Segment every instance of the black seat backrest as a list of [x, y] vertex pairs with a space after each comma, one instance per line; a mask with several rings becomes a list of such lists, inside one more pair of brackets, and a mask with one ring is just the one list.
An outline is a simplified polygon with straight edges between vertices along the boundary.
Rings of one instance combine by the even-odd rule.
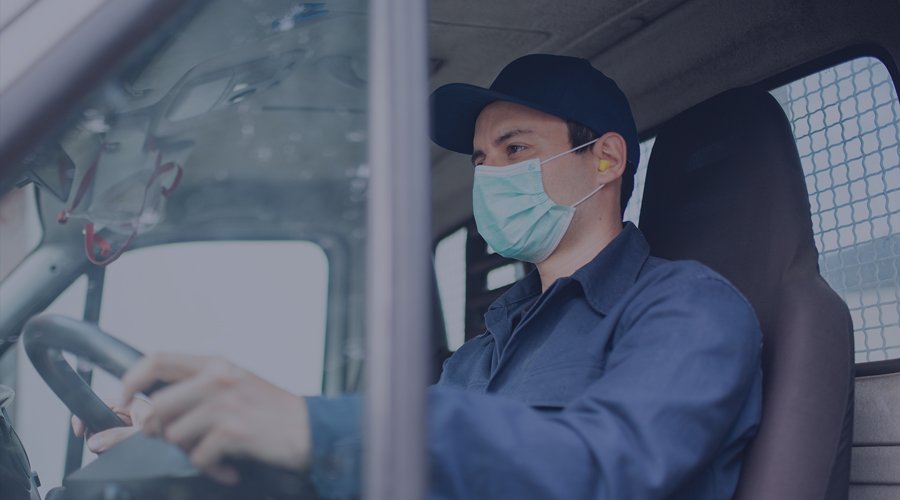
[[696, 259], [728, 278], [748, 299], [758, 315], [763, 333], [764, 406], [760, 429], [746, 456], [736, 498], [757, 500], [847, 498], [853, 415], [853, 330], [848, 308], [819, 274], [806, 184], [790, 124], [776, 100], [765, 91], [744, 88], [727, 91], [677, 116], [659, 130], [649, 163], [639, 223], [655, 255], [670, 259]]

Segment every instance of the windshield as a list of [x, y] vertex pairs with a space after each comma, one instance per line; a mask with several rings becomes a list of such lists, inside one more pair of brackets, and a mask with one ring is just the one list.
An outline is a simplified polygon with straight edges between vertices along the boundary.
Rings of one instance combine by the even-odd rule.
[[[43, 243], [1, 282], [0, 335], [11, 336], [20, 310], [43, 308], [59, 295], [51, 309], [81, 319], [88, 302], [100, 300], [99, 327], [145, 352], [172, 351], [222, 355], [296, 394], [337, 394], [356, 391], [362, 382], [367, 191], [367, 15], [364, 2], [307, 3], [245, 0], [221, 2], [192, 2], [100, 82], [73, 108], [60, 113], [57, 122], [63, 125], [44, 138], [23, 160], [17, 170], [34, 184], [17, 197], [32, 200], [37, 189]], [[22, 352], [10, 349], [2, 366], [13, 364], [18, 395], [13, 415], [20, 435], [43, 482], [42, 493], [61, 483], [68, 413], [42, 383]], [[108, 377], [97, 376], [95, 384], [101, 397], [114, 397], [121, 389]], [[99, 292], [85, 281], [85, 272], [105, 268]], [[2, 226], [4, 241], [13, 232]]]

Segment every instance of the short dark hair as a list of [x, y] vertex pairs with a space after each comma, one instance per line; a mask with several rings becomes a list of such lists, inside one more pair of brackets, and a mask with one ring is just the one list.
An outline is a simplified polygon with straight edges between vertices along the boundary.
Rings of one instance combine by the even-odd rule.
[[[573, 121], [566, 121], [571, 147], [575, 147], [591, 141], [600, 136], [597, 133], [588, 127], [580, 123]], [[621, 214], [624, 215], [625, 210], [634, 188], [634, 179], [636, 168], [630, 159], [626, 166], [626, 170], [622, 176], [622, 181], [620, 197], [621, 206], [620, 207]], [[582, 154], [586, 152], [587, 148], [576, 150], [574, 154]]]

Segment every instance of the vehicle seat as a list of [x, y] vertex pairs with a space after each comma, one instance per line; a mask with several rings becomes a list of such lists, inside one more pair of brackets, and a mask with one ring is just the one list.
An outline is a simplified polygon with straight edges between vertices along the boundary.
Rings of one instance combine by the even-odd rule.
[[757, 436], [747, 452], [735, 498], [758, 500], [847, 499], [852, 433], [854, 372], [852, 324], [847, 306], [820, 275], [804, 175], [790, 124], [776, 100], [765, 91], [741, 87], [721, 94], [675, 117], [660, 129], [650, 157], [639, 224], [650, 244], [652, 254], [669, 259], [697, 259], [725, 276], [746, 296], [758, 315], [764, 337], [763, 360], [764, 386], [763, 414]]

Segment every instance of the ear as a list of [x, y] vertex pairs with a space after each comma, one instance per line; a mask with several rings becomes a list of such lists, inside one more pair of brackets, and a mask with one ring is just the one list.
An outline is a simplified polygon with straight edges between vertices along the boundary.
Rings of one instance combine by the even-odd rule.
[[598, 168], [597, 175], [602, 176], [603, 182], [607, 183], [621, 177], [625, 171], [627, 162], [627, 149], [625, 140], [619, 133], [613, 132], [608, 132], [600, 137], [591, 147], [591, 153]]

